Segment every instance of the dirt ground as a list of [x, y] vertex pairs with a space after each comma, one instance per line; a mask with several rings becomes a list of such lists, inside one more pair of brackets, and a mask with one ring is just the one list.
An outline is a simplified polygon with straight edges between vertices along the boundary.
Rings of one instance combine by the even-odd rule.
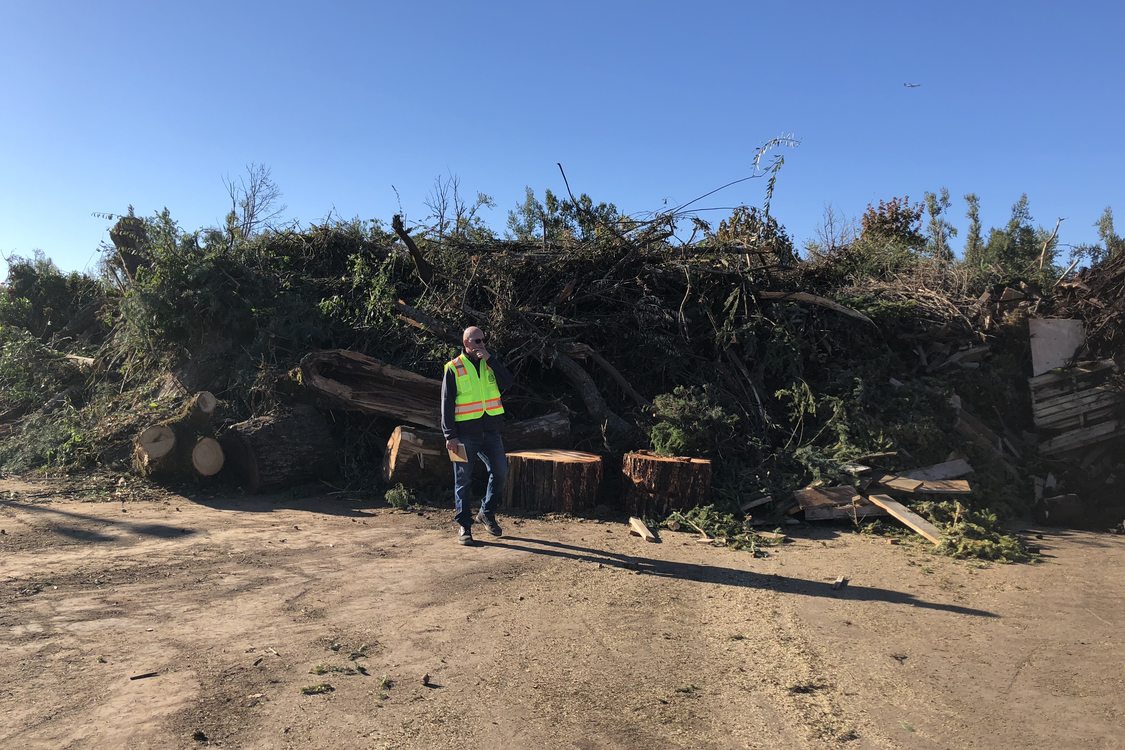
[[[1125, 745], [1125, 577], [1125, 537], [1043, 530], [1044, 561], [1034, 565], [983, 565], [937, 557], [920, 545], [896, 544], [846, 530], [794, 530], [795, 541], [763, 558], [697, 544], [686, 534], [665, 532], [661, 544], [644, 543], [617, 521], [504, 519], [506, 537], [471, 549], [456, 546], [448, 510], [409, 512], [358, 508], [334, 498], [134, 497], [127, 502], [58, 497], [50, 485], [0, 481], [0, 748], [581, 748], [1117, 748]], [[330, 683], [332, 691], [306, 696], [301, 689]], [[831, 587], [838, 574], [850, 580], [839, 592]]]

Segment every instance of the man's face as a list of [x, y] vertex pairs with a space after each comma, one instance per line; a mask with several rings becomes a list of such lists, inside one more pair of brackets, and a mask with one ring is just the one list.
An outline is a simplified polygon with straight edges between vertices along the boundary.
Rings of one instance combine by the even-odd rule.
[[473, 355], [479, 359], [486, 350], [485, 344], [486, 342], [486, 336], [483, 331], [476, 329], [466, 333], [463, 341], [466, 351]]

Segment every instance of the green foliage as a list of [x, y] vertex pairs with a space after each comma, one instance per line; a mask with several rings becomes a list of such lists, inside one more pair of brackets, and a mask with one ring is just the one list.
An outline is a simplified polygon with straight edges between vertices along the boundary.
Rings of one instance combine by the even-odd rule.
[[927, 250], [932, 258], [942, 263], [952, 262], [954, 256], [949, 240], [957, 234], [957, 230], [946, 219], [950, 206], [950, 201], [948, 189], [943, 187], [938, 194], [926, 192], [924, 196], [926, 210], [929, 216], [929, 236], [927, 242]]
[[740, 247], [759, 252], [762, 262], [778, 264], [783, 267], [792, 266], [797, 260], [792, 239], [773, 216], [766, 216], [757, 207], [739, 206], [734, 209], [730, 217], [721, 221], [718, 229], [712, 233], [708, 232], [707, 243], [716, 245]]
[[928, 518], [942, 529], [943, 540], [937, 551], [958, 558], [972, 558], [1005, 562], [1024, 562], [1030, 560], [1032, 556], [1018, 537], [1004, 533], [998, 517], [994, 512], [987, 510], [972, 510], [955, 501], [921, 502], [913, 506], [915, 510]]
[[25, 329], [38, 338], [44, 340], [61, 331], [79, 309], [103, 298], [104, 290], [97, 280], [74, 272], [65, 275], [39, 250], [30, 259], [17, 256], [10, 257], [7, 284], [0, 291], [0, 326], [13, 326]]
[[18, 415], [38, 407], [61, 391], [67, 383], [74, 381], [79, 375], [75, 366], [60, 353], [51, 349], [25, 329], [7, 324], [0, 324], [0, 417]]
[[685, 530], [692, 529], [701, 530], [717, 542], [734, 549], [751, 552], [755, 557], [763, 557], [767, 554], [763, 548], [777, 544], [758, 535], [744, 520], [740, 520], [735, 514], [718, 510], [712, 505], [696, 507], [685, 511], [671, 513], [663, 525], [667, 528]]
[[548, 189], [542, 202], [537, 199], [532, 188], [526, 187], [524, 201], [508, 213], [507, 228], [509, 238], [527, 242], [543, 240], [544, 236], [552, 243], [566, 245], [596, 241], [617, 232], [629, 231], [631, 222], [620, 214], [615, 206], [604, 202], [595, 204], [589, 195], [581, 194], [574, 200], [561, 198]]
[[733, 436], [738, 422], [737, 416], [731, 414], [719, 403], [715, 389], [708, 384], [701, 388], [696, 386], [676, 386], [672, 393], [658, 395], [653, 402], [653, 412], [656, 421], [650, 431], [650, 438], [653, 450], [659, 455], [674, 456], [716, 456], [720, 454], [723, 444]]
[[407, 510], [416, 503], [416, 496], [412, 490], [400, 483], [387, 490], [384, 496], [387, 503], [393, 507], [400, 510]]
[[911, 204], [908, 195], [902, 198], [894, 197], [888, 201], [880, 200], [878, 206], [869, 205], [861, 219], [861, 239], [877, 244], [889, 244], [901, 246], [907, 249], [917, 251], [925, 245], [926, 240], [921, 231], [921, 220], [924, 209], [923, 204]]

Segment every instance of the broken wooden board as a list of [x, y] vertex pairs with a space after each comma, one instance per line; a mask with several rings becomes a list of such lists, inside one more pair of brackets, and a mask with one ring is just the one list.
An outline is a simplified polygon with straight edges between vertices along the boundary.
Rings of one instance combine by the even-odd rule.
[[1075, 319], [1032, 318], [1028, 322], [1029, 326], [1033, 371], [1033, 376], [1038, 376], [1064, 366], [1073, 358], [1075, 353], [1085, 342], [1085, 326], [1082, 320]]
[[964, 495], [971, 494], [971, 486], [967, 480], [959, 479], [952, 479], [918, 480], [905, 478], [901, 476], [887, 475], [879, 479], [879, 484], [889, 489], [913, 494], [918, 493], [957, 495]]
[[753, 534], [766, 540], [778, 543], [783, 543], [791, 541], [789, 537], [782, 533], [766, 531], [757, 531]]
[[954, 479], [973, 473], [974, 469], [965, 459], [960, 458], [929, 466], [897, 473], [899, 477], [923, 481]]
[[961, 435], [974, 441], [978, 446], [987, 451], [998, 461], [1007, 474], [1016, 479], [1021, 479], [1021, 473], [1011, 462], [1000, 446], [1000, 441], [998, 437], [978, 420], [962, 410], [958, 414], [954, 427]]
[[1102, 382], [1117, 369], [1114, 360], [1107, 359], [1096, 361], [1082, 362], [1070, 367], [1049, 372], [1028, 379], [1034, 400], [1039, 401], [1096, 385]]
[[636, 517], [629, 517], [630, 533], [641, 537], [648, 542], [657, 542], [657, 537], [641, 519]]
[[753, 500], [747, 501], [740, 506], [740, 510], [744, 513], [756, 507], [759, 507], [773, 502], [772, 496], [766, 495]]
[[868, 499], [874, 504], [882, 508], [895, 518], [936, 545], [941, 543], [941, 531], [928, 521], [888, 496], [879, 494], [871, 494]]
[[934, 365], [929, 368], [930, 371], [936, 371], [953, 364], [959, 364], [963, 365], [969, 363], [976, 364], [977, 361], [990, 351], [990, 347], [986, 346], [976, 346], [955, 352], [941, 362]]
[[794, 496], [800, 510], [804, 511], [806, 520], [853, 520], [874, 516], [887, 515], [884, 510], [868, 502], [850, 486], [821, 488], [808, 488], [795, 491]]

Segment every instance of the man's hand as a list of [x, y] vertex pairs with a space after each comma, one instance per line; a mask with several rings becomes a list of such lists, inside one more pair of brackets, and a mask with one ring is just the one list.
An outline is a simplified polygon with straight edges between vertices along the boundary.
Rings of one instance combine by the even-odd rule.
[[446, 441], [446, 446], [447, 450], [455, 453], [459, 452], [461, 446], [461, 442], [457, 439], [451, 439]]
[[491, 356], [486, 347], [481, 346], [476, 350], [476, 354], [479, 360], [483, 362], [487, 362]]

